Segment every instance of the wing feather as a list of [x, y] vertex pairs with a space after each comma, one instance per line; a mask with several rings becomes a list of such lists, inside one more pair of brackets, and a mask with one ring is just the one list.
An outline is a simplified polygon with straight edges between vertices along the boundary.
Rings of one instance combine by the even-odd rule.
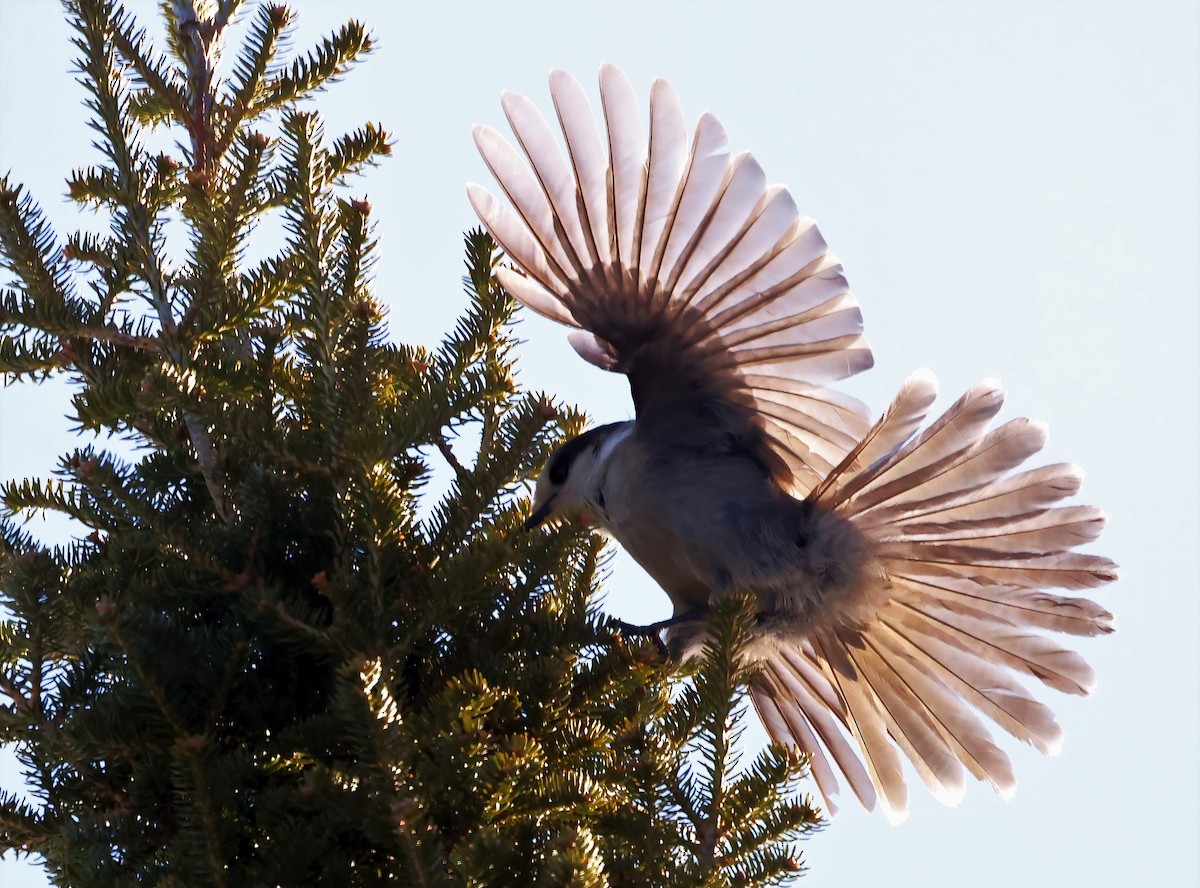
[[476, 145], [493, 175], [500, 184], [524, 224], [542, 250], [546, 260], [553, 272], [552, 282], [566, 283], [571, 280], [572, 262], [557, 231], [559, 227], [552, 207], [536, 177], [510, 144], [497, 132], [489, 127], [478, 125], [474, 129]]
[[578, 323], [561, 300], [534, 280], [513, 269], [498, 266], [495, 273], [498, 281], [504, 289], [532, 310], [545, 317], [571, 327], [579, 327]]
[[576, 180], [577, 198], [581, 224], [589, 243], [588, 263], [607, 270], [613, 262], [612, 249], [609, 238], [608, 205], [608, 167], [591, 107], [582, 87], [574, 77], [565, 71], [555, 69], [550, 72], [551, 97], [565, 138], [568, 157]]
[[652, 86], [650, 105], [650, 129], [646, 178], [647, 182], [639, 263], [641, 289], [652, 289], [657, 275], [656, 259], [670, 234], [675, 208], [688, 158], [688, 140], [678, 96], [668, 82], [658, 79]]
[[674, 287], [716, 206], [730, 175], [731, 161], [726, 132], [717, 119], [709, 113], [700, 118], [694, 135], [689, 159], [680, 184], [679, 198], [651, 270], [653, 279], [659, 282], [666, 303], [653, 305], [660, 310], [675, 299]]
[[577, 200], [576, 182], [556, 143], [549, 125], [532, 101], [519, 94], [505, 91], [502, 95], [502, 107], [521, 148], [529, 159], [534, 173], [551, 205], [559, 237], [572, 269], [584, 270], [593, 264], [589, 259], [589, 240], [584, 231]]
[[624, 73], [611, 64], [604, 64], [600, 72], [600, 88], [608, 138], [610, 171], [609, 218], [610, 241], [616, 244], [615, 262], [620, 273], [627, 276], [636, 269], [640, 251], [644, 177], [643, 172], [646, 160], [646, 142], [632, 85]]
[[741, 153], [734, 159], [727, 183], [718, 200], [709, 219], [686, 262], [670, 279], [675, 302], [681, 306], [687, 305], [712, 274], [730, 255], [746, 235], [759, 214], [755, 212], [765, 206], [766, 177], [757, 161], [747, 153]]
[[[1091, 588], [1116, 578], [1116, 565], [1101, 556], [1075, 550], [1096, 540], [1104, 524], [1104, 513], [1094, 506], [1057, 504], [1078, 491], [1082, 475], [1076, 467], [1064, 464], [1016, 472], [1045, 443], [1046, 431], [1040, 423], [1021, 418], [987, 431], [1003, 399], [997, 384], [988, 380], [968, 392], [923, 431], [917, 432], [937, 392], [932, 375], [922, 372], [911, 377], [882, 418], [846, 450], [846, 456], [810, 494], [810, 502], [847, 518], [867, 540], [874, 562], [860, 583], [857, 617], [845, 601], [845, 611], [814, 618], [801, 647], [809, 651], [837, 698], [815, 697], [857, 741], [871, 780], [893, 819], [903, 814], [903, 774], [880, 765], [902, 750], [932, 794], [951, 805], [961, 797], [966, 772], [988, 783], [1007, 798], [1017, 787], [1009, 759], [993, 742], [982, 717], [1049, 755], [1061, 749], [1062, 731], [1049, 708], [1036, 700], [1017, 677], [1029, 677], [1059, 692], [1081, 695], [1095, 687], [1095, 674], [1080, 655], [1065, 648], [1052, 633], [1092, 636], [1113, 631], [1113, 615], [1093, 601], [1045, 590]], [[795, 637], [782, 631], [763, 651], [784, 650]], [[784, 685], [804, 713], [809, 702], [795, 687]], [[835, 757], [833, 762], [844, 774], [847, 766]]]
[[493, 237], [516, 263], [530, 274], [533, 279], [555, 295], [556, 299], [566, 305], [558, 291], [567, 289], [566, 283], [551, 268], [542, 245], [533, 237], [527, 226], [493, 196], [480, 186], [468, 184], [468, 194], [474, 209]]
[[[469, 186], [470, 201], [497, 242], [528, 278], [503, 271], [507, 291], [539, 313], [579, 329], [570, 341], [589, 362], [629, 375], [641, 435], [652, 436], [655, 425], [676, 428], [690, 415], [712, 447], [735, 439], [786, 488], [802, 495], [840, 460], [864, 421], [858, 402], [793, 397], [797, 389], [816, 389], [868, 368], [874, 360], [862, 332], [862, 313], [812, 220], [800, 217], [791, 195], [781, 186], [769, 184], [758, 162], [748, 152], [731, 159], [726, 131], [712, 114], [701, 115], [689, 144], [676, 94], [663, 80], [651, 87], [648, 144], [631, 83], [617, 68], [605, 64], [600, 72], [602, 131], [578, 82], [560, 70], [551, 73], [551, 92], [567, 150], [564, 159], [546, 121], [528, 99], [508, 92], [501, 99], [520, 152], [487, 126], [474, 128], [476, 144], [516, 214], [475, 186]], [[810, 408], [818, 414], [808, 419], [799, 415]]]

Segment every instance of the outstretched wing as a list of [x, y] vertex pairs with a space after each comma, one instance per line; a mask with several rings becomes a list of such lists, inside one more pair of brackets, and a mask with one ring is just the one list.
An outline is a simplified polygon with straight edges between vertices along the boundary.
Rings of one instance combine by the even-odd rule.
[[680, 429], [729, 438], [755, 455], [793, 495], [804, 496], [836, 467], [867, 431], [866, 411], [860, 403], [823, 387], [872, 366], [873, 358], [863, 335], [860, 310], [835, 259], [811, 219], [801, 218], [787, 189], [767, 183], [759, 164], [747, 153], [731, 157], [723, 126], [710, 113], [702, 116], [689, 145], [677, 95], [664, 80], [652, 86], [647, 141], [630, 81], [616, 68], [606, 64], [599, 74], [606, 140], [602, 140], [583, 90], [575, 79], [560, 70], [550, 73], [551, 92], [567, 150], [565, 158], [547, 121], [526, 97], [505, 92], [502, 103], [524, 157], [493, 129], [476, 125], [474, 139], [512, 209], [478, 185], [468, 185], [470, 200], [487, 229], [520, 270], [500, 269], [499, 280], [511, 294], [534, 311], [577, 329], [569, 337], [576, 350], [594, 365], [629, 376], [640, 430], [672, 436]]
[[1048, 755], [1058, 751], [1063, 734], [1050, 709], [1038, 702], [1018, 677], [1032, 678], [1067, 694], [1087, 694], [1096, 682], [1083, 658], [1063, 646], [1057, 633], [1088, 636], [1112, 632], [1112, 614], [1091, 600], [1050, 591], [1091, 589], [1117, 578], [1117, 566], [1105, 557], [1072, 550], [1097, 539], [1105, 520], [1098, 507], [1057, 504], [1078, 491], [1083, 473], [1075, 466], [1062, 464], [1015, 472], [1046, 443], [1045, 425], [1022, 418], [988, 430], [1004, 399], [997, 382], [989, 379], [967, 393], [922, 432], [917, 432], [937, 394], [933, 374], [919, 372], [908, 380], [888, 410], [844, 461], [810, 496], [811, 502], [848, 518], [872, 543], [879, 565], [878, 611], [861, 625], [816, 629], [803, 639], [782, 640], [769, 655], [751, 694], [769, 732], [776, 740], [793, 743], [812, 756], [812, 772], [829, 806], [838, 790], [835, 765], [868, 809], [878, 797], [891, 820], [904, 819], [908, 798], [899, 755], [903, 751], [934, 796], [951, 805], [963, 797], [966, 773], [986, 782], [1007, 798], [1017, 786], [1007, 755], [994, 744], [981, 716]]

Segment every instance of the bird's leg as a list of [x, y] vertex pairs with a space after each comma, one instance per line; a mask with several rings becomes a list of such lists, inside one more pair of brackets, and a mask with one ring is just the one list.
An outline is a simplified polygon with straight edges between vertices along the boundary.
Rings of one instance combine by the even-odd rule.
[[619, 619], [613, 621], [622, 634], [628, 637], [648, 636], [653, 638], [657, 648], [665, 660], [670, 655], [660, 633], [665, 629], [700, 617], [704, 614], [701, 609], [694, 609], [684, 613], [674, 615], [668, 619], [645, 625], [635, 625]]
[[641, 635], [656, 635], [664, 629], [701, 617], [703, 613], [702, 609], [695, 609], [684, 613], [675, 615], [668, 619], [644, 625], [631, 624], [619, 619], [613, 621], [624, 634], [636, 636]]

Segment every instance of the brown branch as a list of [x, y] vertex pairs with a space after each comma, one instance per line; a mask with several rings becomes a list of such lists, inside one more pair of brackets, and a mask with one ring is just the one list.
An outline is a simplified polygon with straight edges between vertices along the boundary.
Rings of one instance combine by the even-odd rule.
[[488, 406], [482, 420], [482, 427], [480, 443], [476, 462], [477, 466], [483, 464], [491, 453], [495, 433], [498, 425], [496, 407]]
[[14, 707], [19, 711], [30, 707], [30, 701], [20, 690], [16, 685], [14, 681], [11, 681], [0, 671], [0, 692], [4, 693], [13, 700]]
[[447, 462], [454, 470], [460, 482], [468, 482], [471, 478], [471, 473], [462, 465], [453, 452], [445, 438], [439, 432], [433, 441]]
[[135, 336], [111, 327], [100, 328], [78, 328], [70, 331], [70, 337], [83, 338], [95, 341], [157, 353], [162, 351], [162, 343], [155, 337]]
[[234, 516], [215, 468], [218, 458], [215, 446], [199, 415], [192, 411], [184, 410], [184, 421], [197, 456], [197, 462], [218, 516], [226, 525], [231, 524]]

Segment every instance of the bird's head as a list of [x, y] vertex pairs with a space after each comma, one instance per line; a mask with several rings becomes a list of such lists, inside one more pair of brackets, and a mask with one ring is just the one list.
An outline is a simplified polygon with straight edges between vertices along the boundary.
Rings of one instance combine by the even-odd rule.
[[[591, 512], [594, 507], [593, 499], [603, 465], [611, 454], [613, 446], [631, 429], [632, 423], [624, 422], [597, 427], [566, 441], [550, 456], [537, 481], [531, 514], [524, 524], [526, 529], [534, 528], [553, 516], [570, 516]], [[585, 515], [594, 519], [597, 515]]]

